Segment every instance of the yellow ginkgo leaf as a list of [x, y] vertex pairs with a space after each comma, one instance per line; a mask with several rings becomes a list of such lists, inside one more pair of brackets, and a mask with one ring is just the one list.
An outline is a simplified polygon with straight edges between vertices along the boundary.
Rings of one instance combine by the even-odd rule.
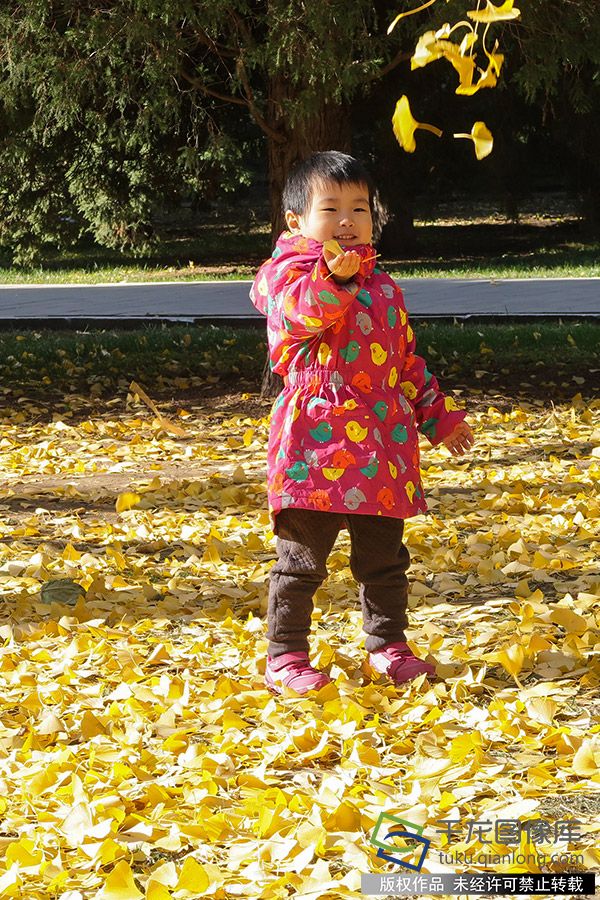
[[146, 900], [171, 900], [172, 895], [166, 887], [158, 881], [150, 879], [146, 887]]
[[600, 746], [597, 741], [592, 740], [585, 738], [573, 758], [572, 766], [574, 773], [582, 777], [597, 775], [600, 764]]
[[86, 710], [82, 716], [81, 725], [81, 735], [87, 740], [99, 734], [106, 734], [106, 728], [102, 723], [90, 710]]
[[504, 59], [504, 55], [496, 52], [491, 52], [485, 51], [489, 61], [488, 67], [485, 71], [479, 70], [481, 74], [477, 82], [469, 84], [463, 84], [462, 82], [456, 90], [456, 94], [472, 95], [483, 88], [491, 88], [496, 86], [498, 77], [500, 74]]
[[527, 713], [532, 720], [541, 722], [547, 725], [552, 725], [554, 717], [558, 708], [558, 704], [552, 699], [544, 697], [534, 697], [526, 702]]
[[405, 17], [415, 14], [421, 11], [436, 2], [436, 0], [427, 0], [422, 5], [414, 9], [398, 14], [392, 22], [388, 28], [387, 32], [388, 36], [391, 33], [398, 21]]
[[129, 510], [136, 506], [141, 501], [141, 496], [132, 492], [124, 492], [118, 496], [115, 505], [116, 512], [119, 513]]
[[480, 160], [487, 156], [491, 153], [493, 146], [493, 136], [487, 127], [484, 122], [479, 121], [474, 123], [472, 130], [470, 134], [460, 133], [455, 133], [454, 138], [464, 138], [472, 140], [474, 144], [477, 159]]
[[590, 627], [585, 618], [574, 611], [566, 607], [557, 605], [552, 610], [550, 616], [550, 620], [554, 623], [565, 629], [568, 633], [582, 634]]
[[60, 718], [49, 708], [43, 715], [36, 729], [36, 734], [45, 735], [56, 734], [60, 732], [67, 732], [67, 728]]
[[411, 59], [411, 70], [422, 67], [444, 56], [441, 37], [445, 32], [441, 28], [438, 32], [430, 31], [425, 32], [420, 36]]
[[491, 22], [504, 21], [518, 18], [520, 15], [520, 10], [513, 7], [514, 0], [506, 0], [501, 6], [497, 7], [488, 0], [486, 0], [486, 7], [482, 10], [467, 11], [467, 15], [471, 19], [478, 22]]
[[459, 51], [462, 57], [469, 52], [474, 45], [477, 41], [477, 35], [475, 31], [471, 30], [464, 36], [459, 47]]
[[469, 88], [472, 83], [475, 70], [475, 60], [471, 55], [467, 55], [468, 47], [472, 45], [473, 41], [468, 42], [463, 41], [460, 46], [450, 41], [438, 38], [440, 34], [445, 32], [442, 30], [437, 32], [429, 31], [422, 35], [417, 43], [414, 54], [411, 59], [411, 69], [423, 67], [434, 61], [443, 57], [447, 59], [458, 73], [460, 86]]
[[0, 876], [0, 897], [11, 897], [22, 896], [20, 889], [22, 885], [22, 877], [19, 875], [18, 866], [12, 866]]
[[20, 840], [9, 843], [6, 849], [5, 861], [9, 867], [16, 863], [23, 867], [31, 867], [40, 865], [44, 858], [43, 851], [35, 846], [34, 841], [23, 836]]
[[115, 866], [106, 879], [105, 884], [98, 896], [98, 900], [137, 900], [144, 896], [135, 885], [132, 872], [128, 862], [125, 860], [120, 860]]
[[453, 53], [447, 52], [444, 55], [450, 62], [459, 75], [459, 86], [456, 90], [456, 93], [459, 93], [460, 89], [469, 89], [472, 85], [475, 68], [475, 61], [472, 56], [463, 55], [459, 52]]
[[392, 118], [393, 131], [401, 147], [406, 151], [411, 153], [415, 151], [416, 147], [414, 136], [415, 131], [420, 128], [434, 133], [438, 137], [442, 135], [442, 131], [438, 128], [429, 124], [417, 122], [412, 115], [408, 99], [404, 94], [397, 102], [394, 114]]
[[525, 659], [525, 654], [524, 650], [520, 644], [513, 644], [497, 652], [490, 655], [490, 659], [501, 664], [506, 671], [515, 678], [522, 669]]
[[181, 871], [177, 885], [177, 890], [184, 890], [192, 892], [197, 895], [206, 891], [210, 883], [210, 880], [204, 867], [189, 855], [185, 860]]
[[336, 256], [344, 252], [343, 248], [340, 245], [337, 240], [333, 239], [323, 242], [323, 249], [327, 251], [336, 255]]
[[147, 405], [156, 416], [158, 427], [164, 431], [182, 437], [186, 436], [186, 432], [178, 425], [172, 422], [162, 415], [154, 403], [136, 381], [132, 381], [130, 385], [129, 390], [143, 402]]
[[491, 70], [496, 76], [500, 75], [501, 70], [504, 60], [504, 55], [497, 52], [497, 42], [493, 51], [490, 52], [483, 48], [488, 58], [489, 62], [488, 70]]

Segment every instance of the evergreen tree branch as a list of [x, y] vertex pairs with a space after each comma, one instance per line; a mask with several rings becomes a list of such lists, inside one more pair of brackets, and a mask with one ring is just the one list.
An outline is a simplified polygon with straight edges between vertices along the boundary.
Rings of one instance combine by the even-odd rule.
[[400, 50], [390, 62], [374, 73], [373, 78], [380, 78], [386, 75], [402, 62], [409, 61], [412, 57], [412, 53], [408, 53], [404, 51]]
[[181, 77], [193, 87], [202, 91], [203, 93], [221, 100], [243, 106], [247, 108], [249, 105], [246, 99], [236, 97], [222, 93], [211, 88], [204, 84], [201, 79], [197, 79], [189, 75], [185, 71], [181, 71]]
[[285, 143], [285, 137], [282, 132], [274, 129], [267, 123], [257, 107], [244, 62], [242, 52], [237, 60], [236, 69], [237, 73], [242, 85], [251, 114], [256, 122], [266, 135], [278, 143]]
[[237, 51], [233, 48], [220, 45], [204, 31], [200, 29], [195, 31], [195, 35], [199, 43], [201, 43], [208, 47], [220, 57], [224, 57], [235, 58], [237, 55]]

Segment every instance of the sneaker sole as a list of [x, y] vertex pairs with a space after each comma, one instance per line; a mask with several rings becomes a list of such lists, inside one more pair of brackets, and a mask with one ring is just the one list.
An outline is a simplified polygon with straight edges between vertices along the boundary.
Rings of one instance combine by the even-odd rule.
[[[273, 693], [280, 695], [284, 694], [283, 687], [285, 686], [269, 680], [265, 675], [265, 686]], [[323, 685], [319, 688], [311, 688], [305, 691], [301, 692], [293, 688], [288, 688], [292, 690], [300, 696], [304, 696], [310, 693], [316, 693], [327, 685]], [[325, 683], [327, 684], [331, 683], [331, 679]]]
[[433, 672], [429, 670], [416, 673], [403, 680], [398, 680], [383, 672], [379, 672], [368, 659], [364, 661], [365, 665], [363, 671], [374, 680], [384, 679], [393, 684], [400, 685], [409, 683], [424, 674], [425, 674], [427, 678], [432, 680], [436, 678], [436, 672], [434, 668]]

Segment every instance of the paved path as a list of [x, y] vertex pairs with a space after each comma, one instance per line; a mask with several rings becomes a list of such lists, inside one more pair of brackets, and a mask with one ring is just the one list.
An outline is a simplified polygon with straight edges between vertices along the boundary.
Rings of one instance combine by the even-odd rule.
[[[43, 320], [108, 320], [255, 321], [258, 325], [263, 318], [252, 305], [248, 296], [251, 281], [213, 281], [179, 282], [90, 285], [0, 285], [0, 319], [5, 327], [11, 322], [42, 324]], [[600, 316], [600, 278], [580, 279], [508, 279], [490, 280], [432, 279], [398, 279], [404, 293], [407, 307], [412, 317], [448, 317]]]

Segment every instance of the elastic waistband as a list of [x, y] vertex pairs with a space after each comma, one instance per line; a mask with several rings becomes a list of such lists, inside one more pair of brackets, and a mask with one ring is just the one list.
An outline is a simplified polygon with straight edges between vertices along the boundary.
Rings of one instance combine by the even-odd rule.
[[314, 385], [326, 384], [335, 387], [339, 387], [345, 384], [345, 380], [340, 372], [336, 370], [322, 369], [302, 369], [298, 370], [291, 370], [284, 378], [284, 382], [285, 386]]

